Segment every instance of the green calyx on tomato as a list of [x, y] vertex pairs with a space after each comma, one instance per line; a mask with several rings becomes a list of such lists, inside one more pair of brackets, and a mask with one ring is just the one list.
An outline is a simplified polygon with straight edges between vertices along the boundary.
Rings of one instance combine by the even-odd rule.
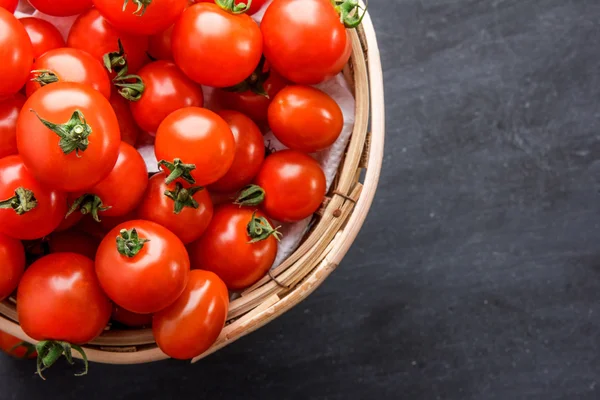
[[240, 191], [238, 196], [234, 202], [234, 204], [241, 206], [258, 206], [264, 201], [265, 197], [265, 191], [261, 187], [257, 185], [252, 184], [245, 187]]
[[247, 3], [242, 3], [236, 4], [234, 0], [215, 0], [215, 3], [224, 10], [231, 13], [236, 14], [240, 14], [244, 13], [250, 9], [253, 0], [247, 0]]
[[[137, 6], [137, 9], [132, 13], [135, 15], [142, 17], [146, 11], [147, 7], [152, 3], [152, 0], [132, 0], [133, 4]], [[123, 6], [123, 10], [124, 12], [126, 8], [129, 1], [130, 0], [125, 0]]]
[[71, 214], [79, 209], [82, 214], [85, 215], [91, 214], [95, 221], [100, 222], [99, 213], [107, 210], [111, 208], [111, 206], [104, 206], [101, 198], [93, 194], [84, 194], [75, 200], [64, 218], [68, 218]]
[[75, 376], [85, 376], [88, 372], [89, 366], [86, 354], [80, 346], [71, 344], [64, 341], [44, 340], [46, 341], [41, 341], [34, 347], [38, 354], [37, 363], [37, 372], [40, 377], [45, 380], [44, 376], [42, 374], [43, 371], [51, 367], [60, 357], [64, 355], [70, 365], [74, 365], [72, 350], [75, 350], [80, 353], [84, 362], [84, 372], [76, 373]]
[[59, 80], [55, 73], [49, 70], [32, 70], [31, 72], [37, 75], [32, 79], [32, 80], [38, 83], [42, 86], [44, 86], [48, 84], [58, 82]]
[[248, 78], [236, 85], [229, 87], [221, 89], [228, 92], [241, 93], [251, 90], [254, 93], [264, 97], [269, 98], [269, 96], [264, 87], [265, 82], [267, 81], [270, 76], [270, 69], [266, 71], [264, 69], [265, 59], [264, 54], [255, 70]]
[[159, 167], [163, 167], [168, 170], [169, 174], [165, 180], [168, 185], [177, 179], [182, 179], [190, 184], [195, 184], [196, 182], [191, 173], [192, 170], [196, 169], [196, 164], [187, 164], [183, 163], [181, 159], [176, 158], [171, 162], [165, 160], [161, 160], [157, 163]]
[[265, 240], [272, 235], [277, 241], [281, 241], [282, 234], [278, 230], [280, 227], [273, 228], [269, 221], [264, 217], [256, 217], [256, 210], [252, 215], [251, 219], [247, 226], [247, 231], [248, 235], [251, 239], [248, 243], [250, 244], [259, 242], [260, 241]]
[[34, 209], [37, 205], [37, 200], [34, 195], [34, 193], [30, 190], [22, 187], [18, 187], [15, 191], [15, 195], [7, 200], [0, 201], [0, 209], [5, 209], [12, 208], [17, 215], [21, 215], [25, 213]]
[[350, 29], [358, 27], [362, 21], [367, 12], [367, 8], [365, 6], [364, 8], [359, 4], [358, 0], [330, 0], [334, 6], [336, 11], [340, 16], [340, 21], [345, 27]]
[[23, 341], [19, 343], [18, 343], [12, 347], [8, 350], [8, 353], [16, 356], [15, 353], [16, 350], [22, 347], [25, 349], [25, 353], [21, 356], [17, 358], [26, 359], [27, 359], [36, 352], [36, 348], [33, 344]]
[[60, 137], [59, 145], [64, 154], [67, 155], [74, 151], [78, 157], [81, 157], [79, 153], [80, 151], [84, 151], [88, 148], [89, 142], [88, 138], [92, 132], [92, 128], [88, 125], [82, 112], [78, 110], [74, 111], [70, 119], [64, 124], [57, 124], [46, 120], [42, 118], [32, 109], [31, 110], [44, 125], [55, 133]]
[[144, 246], [145, 243], [151, 241], [148, 239], [140, 238], [135, 228], [129, 230], [123, 229], [120, 231], [120, 235], [116, 237], [117, 249], [120, 254], [129, 258], [135, 257]]
[[140, 76], [133, 74], [128, 74], [128, 66], [124, 48], [120, 39], [118, 39], [118, 51], [106, 53], [103, 58], [105, 68], [111, 73], [116, 71], [116, 75], [112, 81], [113, 83], [118, 89], [119, 94], [129, 101], [139, 101], [145, 89], [145, 86]]
[[174, 201], [174, 214], [180, 214], [184, 207], [188, 207], [198, 209], [199, 205], [197, 201], [193, 197], [196, 193], [204, 189], [202, 186], [193, 186], [189, 188], [184, 188], [180, 182], [176, 182], [176, 186], [174, 190], [170, 191], [168, 190], [164, 192], [164, 195], [168, 197]]

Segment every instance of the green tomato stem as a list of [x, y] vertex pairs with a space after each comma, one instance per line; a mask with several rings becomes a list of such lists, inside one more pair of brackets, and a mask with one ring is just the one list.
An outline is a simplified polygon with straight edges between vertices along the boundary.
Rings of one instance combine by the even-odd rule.
[[64, 154], [67, 155], [74, 151], [75, 151], [77, 158], [82, 156], [78, 153], [81, 151], [85, 151], [90, 143], [88, 138], [92, 132], [91, 126], [87, 124], [84, 116], [82, 112], [78, 110], [74, 111], [69, 121], [63, 124], [57, 124], [41, 118], [33, 109], [30, 109], [45, 126], [60, 137], [59, 145]]
[[35, 74], [35, 77], [31, 79], [38, 83], [42, 86], [44, 86], [48, 84], [55, 83], [59, 81], [59, 79], [55, 73], [53, 71], [49, 70], [32, 70], [31, 72]]
[[176, 182], [176, 186], [174, 190], [170, 191], [166, 190], [163, 194], [174, 201], [174, 214], [180, 214], [184, 207], [189, 207], [195, 209], [199, 207], [198, 203], [193, 197], [196, 193], [204, 189], [202, 186], [193, 186], [188, 188], [184, 188], [180, 182]]
[[195, 164], [187, 164], [183, 163], [181, 159], [176, 158], [171, 162], [164, 160], [159, 161], [158, 164], [159, 168], [164, 167], [169, 173], [166, 179], [166, 183], [169, 184], [177, 179], [181, 179], [192, 185], [196, 183], [195, 179], [192, 177], [191, 172], [196, 168]]
[[74, 212], [78, 210], [84, 215], [91, 214], [94, 220], [98, 222], [102, 222], [99, 217], [99, 212], [104, 212], [111, 208], [111, 206], [104, 206], [101, 198], [93, 194], [84, 194], [75, 200], [71, 206], [65, 217], [67, 218]]
[[116, 239], [117, 249], [120, 254], [129, 258], [135, 257], [144, 246], [145, 242], [149, 242], [149, 239], [140, 238], [138, 234], [136, 228], [130, 230], [122, 229]]
[[240, 3], [236, 5], [234, 0], [215, 0], [215, 3], [224, 10], [230, 13], [235, 14], [242, 14], [249, 10], [252, 4], [252, 0], [248, 0], [247, 3]]
[[242, 93], [250, 90], [254, 93], [264, 97], [269, 98], [269, 96], [264, 87], [265, 82], [267, 81], [270, 76], [270, 70], [265, 71], [264, 67], [266, 59], [263, 54], [258, 65], [254, 71], [250, 76], [240, 83], [233, 86], [221, 89], [229, 92]]
[[[137, 6], [137, 9], [132, 13], [135, 15], [140, 17], [144, 15], [147, 9], [147, 7], [151, 5], [152, 1], [153, 0], [132, 0], [133, 4]], [[122, 10], [124, 12], [126, 8], [129, 1], [130, 0], [125, 0], [124, 3]]]
[[74, 361], [72, 355], [72, 350], [74, 350], [81, 354], [84, 364], [84, 372], [76, 373], [75, 376], [82, 376], [87, 374], [89, 369], [89, 365], [87, 357], [84, 350], [80, 346], [71, 344], [64, 341], [44, 340], [46, 341], [41, 341], [34, 347], [38, 354], [37, 363], [37, 372], [40, 377], [45, 380], [45, 378], [42, 373], [45, 370], [51, 367], [60, 357], [64, 355], [70, 365], [74, 365]]
[[257, 185], [252, 184], [245, 187], [239, 192], [238, 196], [234, 202], [234, 204], [242, 206], [256, 206], [261, 205], [265, 198], [265, 193], [264, 189]]
[[345, 27], [350, 29], [358, 27], [361, 23], [367, 11], [368, 1], [365, 1], [366, 5], [364, 8], [359, 4], [358, 0], [331, 0], [332, 3], [336, 11], [340, 16], [340, 21]]
[[252, 215], [251, 219], [247, 226], [247, 233], [251, 240], [247, 243], [251, 244], [259, 242], [273, 236], [277, 241], [281, 241], [282, 234], [278, 230], [280, 227], [273, 228], [267, 219], [263, 217], [256, 217], [256, 211], [254, 211]]
[[30, 190], [22, 187], [18, 187], [15, 191], [14, 196], [6, 200], [0, 201], [0, 209], [6, 209], [10, 208], [14, 210], [17, 215], [21, 215], [26, 213], [34, 209], [37, 205], [37, 200], [35, 197], [34, 193]]

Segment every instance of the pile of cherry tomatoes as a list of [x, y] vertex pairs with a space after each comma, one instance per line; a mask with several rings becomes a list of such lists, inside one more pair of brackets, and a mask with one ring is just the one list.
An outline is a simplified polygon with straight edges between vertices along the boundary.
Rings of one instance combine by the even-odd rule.
[[[16, 339], [0, 333], [0, 348], [22, 357], [37, 354], [39, 375], [63, 354], [72, 364], [72, 349], [86, 356], [81, 346], [99, 336], [109, 323], [132, 327], [151, 326], [158, 347], [172, 358], [187, 359], [200, 355], [216, 341], [226, 321], [230, 293], [248, 288], [261, 279], [274, 264], [280, 236], [276, 223], [301, 221], [319, 209], [326, 192], [326, 178], [320, 166], [310, 154], [331, 147], [342, 131], [344, 120], [339, 106], [329, 95], [311, 86], [335, 77], [349, 60], [351, 49], [347, 28], [356, 27], [364, 14], [356, 0], [275, 0], [268, 5], [260, 26], [249, 16], [266, 5], [266, 0], [195, 0], [28, 0], [32, 7], [51, 16], [78, 15], [66, 40], [50, 22], [31, 17], [15, 18], [16, 0], [0, 0], [0, 199], [0, 301], [16, 293], [18, 318], [23, 331], [39, 344], [21, 347]], [[136, 147], [153, 144], [160, 171], [152, 176]], [[288, 149], [274, 152], [264, 146], [263, 132], [270, 130]], [[212, 109], [205, 108], [203, 87], [214, 87]]]

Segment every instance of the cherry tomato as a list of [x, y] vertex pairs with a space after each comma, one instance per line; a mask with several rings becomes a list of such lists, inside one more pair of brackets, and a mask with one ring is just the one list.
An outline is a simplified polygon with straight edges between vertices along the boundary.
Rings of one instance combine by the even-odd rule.
[[262, 205], [263, 209], [271, 218], [284, 222], [296, 222], [308, 217], [318, 210], [326, 193], [326, 178], [319, 164], [311, 157], [303, 153], [292, 150], [284, 150], [272, 154], [266, 158], [254, 182], [265, 190], [265, 199]]
[[0, 97], [12, 95], [18, 92], [26, 82], [33, 62], [33, 47], [25, 29], [12, 13], [0, 7], [0, 61], [0, 77]]
[[[188, 175], [188, 183], [200, 185], [206, 185], [215, 182], [224, 176], [232, 165], [235, 154], [235, 140], [231, 130], [226, 122], [214, 112], [202, 108], [188, 107], [172, 112], [161, 124], [157, 132], [155, 144], [155, 153], [158, 160], [174, 164], [177, 171], [185, 171]], [[166, 165], [166, 169], [173, 170], [172, 165]], [[179, 164], [176, 159], [181, 161]]]
[[172, 26], [161, 32], [149, 37], [149, 41], [148, 54], [152, 57], [157, 60], [161, 60], [172, 61], [173, 59], [171, 40], [172, 36], [173, 28], [173, 24]]
[[122, 141], [135, 147], [138, 137], [140, 136], [141, 130], [137, 125], [131, 113], [129, 105], [129, 101], [122, 97], [117, 90], [113, 90], [109, 100], [118, 120]]
[[7, 332], [0, 331], [0, 349], [6, 353], [14, 357], [22, 359], [32, 359], [37, 357], [37, 354], [33, 345], [24, 342], [18, 338], [8, 334]]
[[56, 253], [66, 253], [64, 252], [77, 253], [93, 260], [100, 242], [97, 238], [83, 232], [75, 230], [70, 230], [63, 232], [56, 232], [50, 235], [48, 240], [48, 244], [51, 254]]
[[151, 178], [144, 198], [138, 209], [138, 218], [155, 222], [165, 227], [175, 234], [186, 244], [198, 239], [206, 229], [213, 215], [213, 205], [209, 194], [206, 189], [180, 182], [165, 183], [166, 175], [162, 171]]
[[56, 253], [43, 257], [35, 262], [27, 269], [18, 286], [17, 299], [17, 311], [20, 324], [24, 332], [35, 340], [60, 340], [75, 344], [84, 344], [94, 339], [102, 333], [111, 315], [112, 305], [101, 289], [94, 271], [94, 262], [86, 257], [76, 253]]
[[200, 3], [192, 6], [185, 10], [175, 25], [172, 35], [172, 52], [176, 63], [191, 79], [201, 84], [216, 87], [226, 87], [236, 85], [248, 77], [259, 63], [262, 53], [262, 40], [260, 30], [255, 22], [248, 15], [231, 13], [214, 4]]
[[48, 187], [41, 185], [25, 167], [20, 156], [14, 155], [0, 159], [0, 232], [15, 238], [25, 240], [37, 239], [48, 235], [62, 222], [67, 210], [66, 195]]
[[33, 57], [36, 59], [46, 52], [53, 49], [61, 48], [66, 46], [65, 42], [61, 34], [56, 27], [49, 22], [39, 18], [27, 17], [19, 19], [19, 20], [24, 27], [31, 41], [33, 48]]
[[18, 240], [2, 234], [0, 234], [0, 260], [3, 260], [0, 264], [0, 302], [6, 298], [15, 290], [24, 271], [26, 261], [24, 248], [21, 242]]
[[69, 214], [63, 218], [61, 224], [53, 231], [56, 232], [63, 232], [75, 226], [80, 223], [84, 215], [81, 213], [71, 213]]
[[41, 87], [58, 82], [75, 82], [85, 84], [100, 92], [104, 97], [109, 98], [111, 91], [111, 84], [106, 70], [103, 65], [86, 52], [77, 49], [67, 48], [62, 48], [49, 51], [45, 53], [34, 62], [30, 76], [30, 80], [26, 83], [26, 93], [28, 98]]
[[[73, 192], [85, 189], [97, 183], [109, 174], [118, 158], [120, 138], [118, 123], [114, 112], [108, 100], [90, 86], [77, 83], [58, 82], [40, 88], [26, 102], [19, 116], [17, 127], [17, 147], [27, 168], [43, 183], [61, 190]], [[53, 123], [59, 125], [50, 129]]]
[[[250, 7], [245, 13], [249, 15], [252, 15], [259, 11], [266, 2], [268, 0], [252, 0], [251, 6]], [[215, 3], [215, 1], [213, 0], [191, 0], [195, 3]], [[241, 3], [247, 4], [249, 0], [235, 0], [235, 4], [238, 5]]]
[[130, 33], [124, 33], [119, 31], [108, 22], [100, 13], [97, 9], [92, 8], [79, 16], [72, 26], [67, 39], [68, 46], [88, 52], [99, 61], [103, 63], [103, 58], [105, 54], [113, 52], [118, 52], [118, 40], [120, 40], [123, 46], [129, 73], [134, 73], [142, 67], [147, 59], [146, 52], [148, 48], [148, 38], [145, 36], [137, 36]]
[[112, 317], [113, 320], [132, 328], [147, 326], [151, 325], [152, 321], [152, 314], [139, 314], [131, 312], [118, 306], [114, 306]]
[[19, 1], [20, 0], [0, 0], [0, 7], [3, 8], [12, 13], [14, 13], [18, 5]]
[[212, 272], [196, 270], [190, 272], [188, 283], [182, 295], [170, 306], [154, 315], [152, 325], [154, 337], [159, 348], [170, 357], [178, 359], [190, 359], [203, 353], [211, 347], [217, 339], [224, 326], [227, 316], [229, 305], [229, 299], [227, 289], [224, 283]]
[[0, 101], [0, 158], [2, 158], [13, 154], [17, 154], [16, 131], [17, 119], [20, 111], [26, 99], [21, 94], [17, 93], [17, 94]]
[[75, 15], [79, 14], [92, 7], [92, 0], [28, 0], [32, 6], [43, 13], [48, 15], [61, 17]]
[[140, 100], [130, 103], [131, 112], [138, 126], [147, 132], [156, 132], [161, 122], [172, 112], [185, 107], [202, 107], [204, 102], [202, 88], [184, 75], [174, 63], [166, 61], [157, 61], [147, 65], [139, 71], [139, 76], [143, 81], [145, 89]]
[[102, 288], [117, 305], [129, 311], [140, 314], [154, 313], [163, 309], [173, 303], [181, 294], [185, 288], [190, 267], [188, 254], [181, 240], [167, 229], [153, 222], [141, 220], [134, 220], [119, 225], [109, 232], [101, 243], [96, 256], [96, 272]]
[[286, 146], [292, 149], [309, 153], [320, 151], [326, 149], [334, 143], [342, 132], [344, 121], [342, 111], [336, 102], [327, 94], [315, 88], [307, 86], [288, 86], [277, 94], [270, 105], [268, 111], [269, 125], [277, 139]]
[[265, 156], [265, 148], [262, 134], [258, 128], [251, 119], [240, 113], [235, 111], [222, 111], [217, 114], [222, 117], [229, 125], [234, 136], [236, 149], [233, 163], [230, 168], [224, 176], [216, 182], [210, 185], [209, 189], [220, 192], [232, 192], [240, 189], [249, 184], [259, 171]]
[[298, 0], [274, 0], [268, 8], [261, 22], [261, 29], [264, 39], [264, 54], [273, 67], [288, 80], [302, 84], [317, 84], [338, 74], [347, 62], [351, 53], [351, 44], [344, 25], [341, 21], [330, 0], [303, 0], [302, 5], [302, 12], [298, 8]]
[[250, 286], [263, 277], [273, 264], [277, 253], [277, 239], [279, 234], [261, 212], [252, 209], [230, 204], [216, 207], [212, 221], [202, 237], [188, 246], [192, 268], [205, 270], [214, 272], [222, 279], [230, 290], [240, 290]]
[[73, 200], [70, 211], [76, 212], [80, 210], [82, 214], [91, 214], [97, 220], [104, 216], [122, 216], [131, 212], [141, 201], [148, 183], [148, 171], [143, 158], [137, 150], [127, 143], [121, 142], [118, 159], [112, 170], [107, 177], [92, 187], [71, 196]]
[[94, 4], [98, 11], [118, 29], [122, 31], [140, 35], [151, 35], [163, 31], [173, 24], [188, 4], [188, 0], [152, 0], [151, 2], [143, 0], [132, 0], [127, 2], [124, 8], [124, 0], [93, 0]]

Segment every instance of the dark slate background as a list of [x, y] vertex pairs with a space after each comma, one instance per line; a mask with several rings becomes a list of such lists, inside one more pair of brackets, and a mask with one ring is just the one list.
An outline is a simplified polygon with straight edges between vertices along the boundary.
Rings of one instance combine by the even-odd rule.
[[148, 399], [244, 398], [279, 399], [596, 399], [600, 398], [599, 342], [600, 322], [600, 162], [596, 161], [600, 143], [600, 4], [594, 0], [371, 0], [371, 13], [378, 30], [387, 91], [387, 143], [384, 169], [378, 194], [365, 227], [340, 268], [311, 298], [271, 324], [194, 366], [172, 360], [143, 366], [92, 366], [91, 376], [74, 379], [66, 367], [48, 373], [49, 381], [43, 382], [32, 375], [32, 365], [0, 357], [0, 399], [128, 399], [135, 395]]

